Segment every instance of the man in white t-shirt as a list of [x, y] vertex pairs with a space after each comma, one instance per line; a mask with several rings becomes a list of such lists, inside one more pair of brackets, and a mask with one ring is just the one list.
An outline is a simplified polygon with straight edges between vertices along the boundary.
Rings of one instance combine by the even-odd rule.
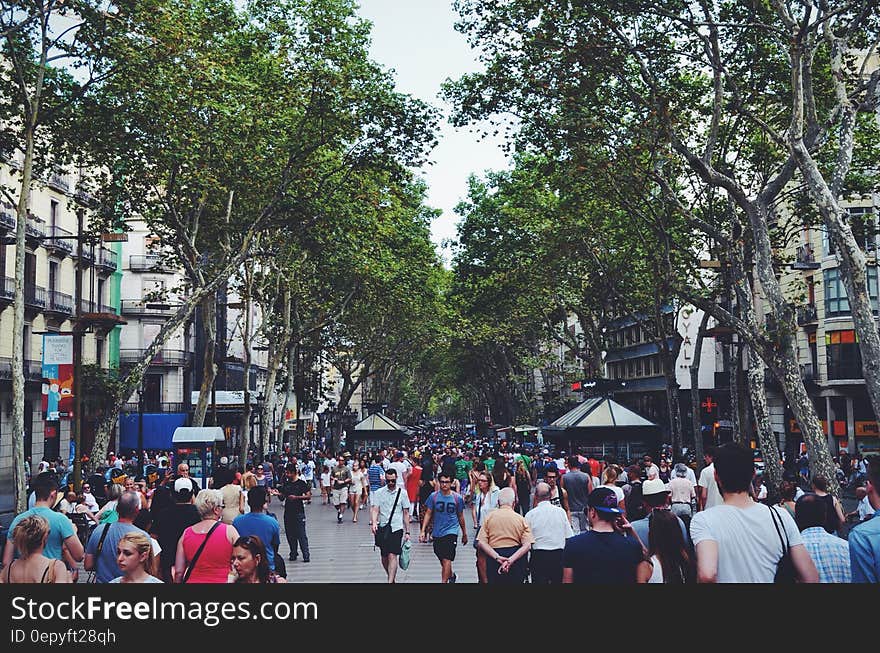
[[777, 567], [787, 547], [790, 555], [798, 582], [818, 582], [818, 571], [804, 544], [797, 525], [788, 512], [755, 502], [750, 495], [750, 486], [755, 473], [752, 451], [736, 443], [728, 443], [718, 448], [713, 459], [715, 480], [723, 494], [723, 503], [695, 515], [691, 522], [691, 534], [696, 550], [698, 582], [713, 583], [773, 583]]
[[406, 485], [406, 481], [409, 475], [409, 469], [405, 461], [403, 451], [397, 451], [394, 455], [394, 461], [389, 465], [388, 469], [395, 469], [397, 472], [398, 486], [405, 489]]
[[711, 448], [705, 452], [704, 457], [707, 466], [701, 472], [698, 485], [698, 510], [705, 510], [721, 504], [723, 500], [715, 479], [715, 470], [713, 462], [714, 454], [714, 448]]

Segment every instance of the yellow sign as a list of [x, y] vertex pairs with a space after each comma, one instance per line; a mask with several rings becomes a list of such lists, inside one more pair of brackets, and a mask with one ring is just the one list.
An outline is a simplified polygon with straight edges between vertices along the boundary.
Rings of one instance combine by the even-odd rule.
[[880, 426], [877, 421], [855, 421], [855, 435], [865, 437], [875, 437], [880, 436]]

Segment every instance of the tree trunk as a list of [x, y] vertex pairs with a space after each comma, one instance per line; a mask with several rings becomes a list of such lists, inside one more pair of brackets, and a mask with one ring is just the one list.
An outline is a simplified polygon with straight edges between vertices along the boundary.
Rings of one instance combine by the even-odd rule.
[[217, 370], [216, 360], [217, 328], [217, 308], [216, 293], [211, 293], [204, 298], [201, 303], [202, 321], [202, 335], [205, 348], [203, 356], [203, 377], [195, 410], [193, 415], [192, 426], [203, 427], [211, 397], [211, 391], [215, 382]]
[[674, 455], [680, 454], [682, 446], [682, 424], [680, 408], [678, 397], [679, 393], [679, 385], [677, 380], [675, 367], [681, 340], [677, 335], [676, 337], [677, 347], [670, 348], [667, 339], [663, 337], [661, 346], [663, 367], [666, 388], [665, 393], [669, 418], [671, 442]]
[[219, 286], [226, 282], [233, 270], [237, 269], [251, 249], [247, 240], [239, 252], [231, 259], [227, 266], [219, 271], [208, 284], [199, 289], [194, 289], [171, 318], [165, 322], [151, 345], [147, 348], [141, 361], [133, 366], [118, 387], [116, 394], [112, 399], [112, 404], [99, 423], [96, 429], [95, 440], [88, 464], [88, 473], [92, 473], [106, 457], [109, 438], [118, 418], [119, 412], [132, 394], [139, 387], [148, 368], [155, 356], [174, 333], [184, 325], [205, 297], [215, 293]]
[[[276, 394], [275, 387], [278, 373], [285, 355], [287, 353], [292, 333], [290, 316], [291, 306], [291, 291], [289, 286], [285, 286], [282, 303], [282, 332], [279, 338], [270, 339], [269, 343], [267, 379], [264, 392], [265, 400], [262, 409], [263, 413], [262, 424], [267, 425], [273, 433], [276, 427], [275, 421], [272, 417], [272, 409], [275, 404]], [[270, 312], [264, 309], [263, 319], [268, 321]], [[261, 434], [260, 446], [263, 447], [265, 443], [265, 436]]]
[[739, 378], [740, 357], [738, 347], [738, 343], [735, 342], [725, 349], [728, 353], [727, 357], [729, 365], [729, 382], [730, 416], [732, 424], [733, 440], [741, 444], [746, 444], [746, 439], [745, 435], [742, 431], [739, 415], [740, 409]]
[[251, 408], [250, 385], [250, 370], [252, 357], [251, 350], [251, 315], [253, 280], [252, 260], [245, 265], [245, 307], [244, 322], [242, 334], [244, 365], [244, 378], [243, 407], [240, 426], [240, 450], [244, 455], [241, 460], [247, 461], [247, 453], [250, 448], [250, 424], [252, 412]]
[[24, 463], [25, 418], [33, 418], [24, 414], [26, 388], [24, 370], [24, 358], [25, 254], [25, 236], [33, 168], [35, 128], [32, 122], [26, 130], [26, 146], [17, 211], [15, 264], [12, 348], [12, 377], [13, 411], [12, 420], [14, 501], [16, 512], [21, 513], [27, 509], [26, 481]]
[[748, 389], [753, 410], [759, 447], [761, 451], [765, 465], [765, 479], [767, 487], [774, 492], [778, 492], [782, 479], [782, 470], [777, 440], [772, 428], [764, 383], [764, 368], [761, 360], [751, 347], [748, 347]]
[[701, 420], [700, 415], [699, 370], [701, 359], [701, 353], [704, 339], [704, 335], [710, 315], [704, 311], [699, 327], [693, 354], [693, 361], [689, 369], [691, 382], [690, 394], [692, 411], [692, 425], [694, 436], [694, 444], [697, 467], [696, 473], [698, 477], [704, 466], [703, 456], [704, 452]]
[[[276, 435], [276, 443], [277, 449], [280, 449], [283, 442], [284, 426], [286, 419], [286, 414], [289, 404], [289, 399], [293, 390], [293, 379], [295, 343], [291, 340], [286, 348], [287, 360], [287, 376], [285, 384], [284, 397], [278, 423], [273, 422], [273, 430]], [[265, 452], [260, 450], [260, 455], [261, 459]]]

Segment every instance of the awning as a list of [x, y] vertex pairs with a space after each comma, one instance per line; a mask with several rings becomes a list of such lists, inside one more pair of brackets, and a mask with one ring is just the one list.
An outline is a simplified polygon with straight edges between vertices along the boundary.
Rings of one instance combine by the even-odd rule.
[[[244, 406], [244, 391], [215, 390], [213, 396], [209, 392], [209, 405], [213, 403], [215, 398], [217, 406]], [[191, 402], [194, 407], [198, 403], [199, 391], [191, 391]], [[250, 392], [250, 401], [251, 405], [257, 405], [257, 392]]]
[[651, 427], [656, 429], [657, 425], [611, 399], [602, 397], [595, 397], [585, 401], [555, 421], [549, 427], [544, 427], [543, 431], [560, 431], [568, 429], [610, 429], [626, 427]]
[[373, 413], [354, 426], [354, 432], [357, 433], [361, 431], [378, 432], [384, 431], [390, 434], [394, 432], [404, 432], [405, 429], [383, 414], [377, 413]]

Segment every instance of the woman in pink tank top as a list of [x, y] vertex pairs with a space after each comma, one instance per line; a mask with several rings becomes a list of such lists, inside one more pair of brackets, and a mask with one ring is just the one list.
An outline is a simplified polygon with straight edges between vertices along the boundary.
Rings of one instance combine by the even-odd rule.
[[[206, 489], [199, 492], [195, 501], [195, 505], [203, 519], [185, 530], [178, 543], [175, 566], [175, 582], [200, 583], [227, 583], [232, 569], [231, 564], [233, 543], [240, 537], [235, 528], [220, 521], [224, 506], [222, 493], [218, 490]], [[188, 578], [184, 580], [187, 570], [192, 567]], [[201, 547], [201, 551], [193, 566], [193, 561]]]

